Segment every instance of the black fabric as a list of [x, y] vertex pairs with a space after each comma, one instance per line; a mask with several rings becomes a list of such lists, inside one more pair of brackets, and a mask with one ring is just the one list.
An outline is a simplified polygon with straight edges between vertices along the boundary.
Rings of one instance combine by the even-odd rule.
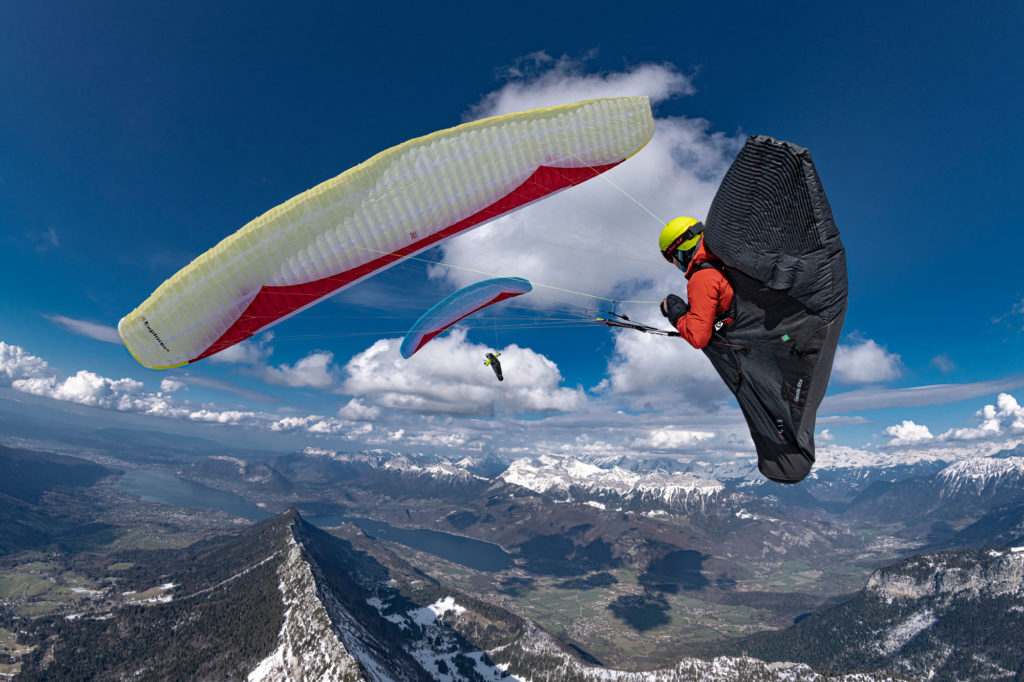
[[827, 199], [807, 149], [764, 136], [751, 136], [725, 177], [713, 201], [705, 226], [706, 247], [723, 261], [723, 270], [735, 290], [730, 323], [703, 350], [738, 400], [757, 449], [759, 470], [769, 479], [783, 483], [797, 483], [808, 474], [815, 460], [814, 432], [817, 410], [825, 393], [846, 310], [848, 287], [844, 250]]
[[674, 294], [669, 294], [663, 301], [661, 308], [662, 314], [667, 318], [674, 328], [676, 327], [680, 318], [689, 312], [689, 304], [680, 297]]

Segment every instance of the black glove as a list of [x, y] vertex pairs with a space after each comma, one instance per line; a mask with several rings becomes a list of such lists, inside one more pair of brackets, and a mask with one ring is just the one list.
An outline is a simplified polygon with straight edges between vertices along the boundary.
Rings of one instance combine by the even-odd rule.
[[679, 319], [689, 311], [689, 306], [686, 301], [674, 294], [670, 294], [661, 302], [661, 313], [669, 320], [673, 327], [676, 327]]

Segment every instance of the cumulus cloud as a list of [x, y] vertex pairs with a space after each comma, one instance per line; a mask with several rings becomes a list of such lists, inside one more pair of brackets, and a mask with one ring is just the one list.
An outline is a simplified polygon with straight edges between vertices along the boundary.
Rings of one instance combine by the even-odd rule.
[[338, 370], [333, 364], [333, 353], [328, 351], [317, 351], [309, 354], [292, 365], [284, 364], [274, 367], [265, 367], [261, 369], [260, 377], [269, 383], [294, 387], [307, 387], [321, 389], [328, 389], [334, 387], [338, 381]]
[[[425, 432], [409, 437], [408, 442], [413, 445], [422, 446], [454, 448], [459, 448], [466, 449], [474, 438], [471, 434], [464, 432], [431, 431], [433, 432]], [[480, 449], [483, 443], [478, 443], [475, 449]]]
[[[373, 431], [372, 425], [317, 415], [282, 419], [266, 412], [243, 410], [222, 410], [212, 406], [197, 408], [185, 401], [176, 401], [172, 395], [191, 383], [220, 382], [187, 376], [162, 378], [159, 394], [147, 391], [143, 383], [130, 378], [113, 379], [82, 369], [63, 380], [54, 374], [45, 360], [26, 352], [20, 347], [0, 342], [0, 378], [9, 380], [13, 389], [42, 397], [93, 407], [173, 419], [270, 429], [276, 431], [303, 431], [314, 434], [340, 434], [350, 439]], [[357, 400], [351, 407], [365, 417], [374, 414], [374, 408], [360, 406]]]
[[944, 373], [949, 373], [955, 370], [956, 366], [946, 353], [935, 356], [931, 360], [929, 364]]
[[351, 440], [371, 433], [374, 429], [373, 424], [363, 423], [358, 423], [345, 419], [326, 417], [319, 415], [308, 415], [301, 417], [287, 417], [278, 419], [269, 423], [268, 428], [273, 431], [286, 432], [304, 431], [312, 434], [336, 436]]
[[121, 345], [122, 341], [115, 327], [100, 324], [88, 321], [75, 319], [60, 315], [45, 315], [46, 318], [66, 329], [76, 334], [113, 344]]
[[0, 341], [0, 382], [4, 385], [10, 385], [12, 381], [27, 378], [43, 377], [49, 372], [48, 363], [43, 359], [25, 352], [21, 347], [13, 345]]
[[132, 396], [139, 394], [143, 388], [143, 383], [132, 379], [124, 378], [115, 380], [100, 376], [87, 370], [80, 370], [74, 375], [62, 381], [54, 377], [40, 377], [16, 380], [11, 385], [17, 390], [33, 394], [90, 406], [117, 408], [119, 404], [126, 400], [130, 402]]
[[258, 413], [249, 411], [229, 410], [222, 411], [205, 409], [201, 409], [189, 413], [188, 418], [193, 421], [221, 424], [254, 426], [260, 424], [263, 420], [263, 416]]
[[187, 388], [187, 384], [179, 379], [173, 378], [166, 378], [161, 381], [160, 388], [161, 392], [166, 393], [173, 393]]
[[483, 360], [490, 347], [467, 342], [465, 329], [455, 328], [446, 335], [436, 338], [409, 360], [403, 359], [398, 350], [399, 340], [382, 338], [365, 351], [354, 356], [343, 368], [346, 375], [341, 390], [383, 407], [418, 413], [475, 416], [513, 415], [573, 410], [585, 400], [584, 392], [559, 386], [562, 378], [555, 364], [537, 352], [514, 345], [499, 349], [505, 377], [504, 382], [498, 382], [489, 368], [483, 367]]
[[[610, 304], [607, 299], [623, 301], [616, 310], [652, 324], [664, 324], [657, 303], [669, 292], [685, 293], [686, 283], [677, 270], [662, 259], [656, 248], [657, 235], [665, 221], [682, 214], [704, 218], [720, 181], [746, 138], [741, 134], [730, 136], [711, 131], [708, 121], [697, 118], [657, 118], [655, 136], [642, 151], [607, 174], [443, 243], [440, 264], [429, 269], [432, 276], [451, 279], [453, 286], [463, 286], [479, 278], [481, 270], [498, 275], [514, 273], [530, 280], [536, 289], [520, 303], [563, 317]], [[471, 110], [474, 118], [598, 97], [647, 94], [655, 104], [694, 93], [692, 79], [668, 64], [645, 64], [612, 73], [586, 74], [584, 62], [537, 53], [517, 63], [508, 73], [509, 80]], [[599, 393], [635, 409], [654, 409], [681, 404], [705, 413], [730, 396], [704, 356], [677, 339], [652, 337], [630, 331], [614, 332], [615, 344], [605, 380], [597, 387]]]
[[690, 450], [713, 439], [715, 434], [711, 432], [670, 428], [652, 430], [649, 434], [627, 441], [628, 446], [641, 450]]
[[594, 98], [648, 95], [654, 103], [697, 92], [690, 77], [682, 74], [671, 64], [642, 64], [625, 71], [602, 73], [586, 73], [584, 60], [567, 57], [553, 58], [543, 52], [536, 52], [521, 59], [504, 71], [505, 83], [501, 88], [484, 96], [480, 103], [471, 108], [467, 120], [522, 111], [538, 107], [549, 107]]
[[1024, 410], [1012, 395], [1005, 393], [1000, 393], [997, 398], [995, 405], [987, 405], [977, 412], [975, 416], [979, 424], [975, 427], [955, 428], [941, 434], [940, 439], [945, 440], [984, 440], [996, 438], [1011, 434], [1019, 434], [1024, 433]]
[[895, 446], [914, 445], [933, 440], [934, 437], [926, 426], [917, 424], [909, 420], [904, 420], [900, 424], [888, 426], [883, 433], [893, 437], [889, 444]]
[[359, 399], [353, 397], [346, 405], [339, 409], [338, 413], [338, 417], [343, 419], [357, 421], [377, 419], [380, 415], [381, 411], [379, 407], [366, 405]]
[[[711, 132], [705, 120], [679, 117], [655, 119], [656, 131], [650, 143], [634, 157], [600, 177], [504, 217], [442, 244], [442, 265], [431, 269], [432, 276], [448, 277], [459, 287], [479, 278], [479, 270], [497, 274], [513, 273], [534, 282], [536, 295], [524, 298], [523, 305], [555, 307], [586, 307], [596, 305], [592, 296], [622, 300], [637, 300], [637, 289], [660, 279], [657, 299], [648, 306], [653, 312], [669, 286], [684, 287], [679, 272], [663, 261], [656, 250], [656, 238], [665, 221], [682, 214], [704, 217], [721, 178], [745, 139]], [[597, 97], [647, 94], [655, 103], [694, 92], [691, 80], [669, 65], [649, 64], [609, 74], [584, 74], [581, 62], [540, 58], [498, 90], [486, 96], [473, 111], [473, 116], [486, 116]]]
[[851, 345], [841, 345], [837, 348], [832, 375], [842, 382], [863, 384], [883, 382], [898, 378], [901, 374], [901, 356], [889, 352], [872, 340], [868, 339]]
[[918, 446], [925, 444], [938, 448], [956, 448], [958, 444], [985, 442], [991, 444], [1004, 443], [1007, 438], [1024, 436], [1024, 410], [1013, 395], [1001, 392], [997, 397], [995, 404], [986, 405], [975, 413], [976, 426], [952, 428], [936, 436], [925, 426], [906, 420], [900, 424], [887, 427], [883, 433], [893, 437], [889, 444], [893, 446]]
[[[705, 413], [713, 411], [718, 404], [729, 399], [731, 395], [703, 354], [678, 338], [657, 336], [625, 330], [614, 332], [614, 351], [607, 367], [607, 377], [596, 389], [636, 409], [685, 409], [692, 412]], [[630, 315], [636, 320], [640, 315]]]

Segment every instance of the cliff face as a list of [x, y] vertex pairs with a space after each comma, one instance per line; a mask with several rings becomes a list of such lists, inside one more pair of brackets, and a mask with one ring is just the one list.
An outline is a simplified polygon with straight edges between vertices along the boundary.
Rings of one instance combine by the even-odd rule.
[[865, 588], [841, 605], [808, 617], [784, 632], [763, 634], [742, 643], [742, 649], [762, 658], [803, 661], [818, 669], [882, 668], [895, 670], [914, 678], [937, 680], [1021, 679], [1024, 674], [1024, 654], [1019, 643], [1024, 634], [1024, 549], [995, 548], [969, 552], [945, 552], [918, 556], [874, 571]]
[[959, 599], [993, 598], [1005, 595], [1019, 597], [1024, 591], [1024, 547], [1010, 550], [991, 549], [981, 552], [959, 553], [943, 553], [920, 556], [874, 571], [866, 586], [866, 592], [891, 603], [895, 599], [927, 600], [931, 603], [949, 605]]

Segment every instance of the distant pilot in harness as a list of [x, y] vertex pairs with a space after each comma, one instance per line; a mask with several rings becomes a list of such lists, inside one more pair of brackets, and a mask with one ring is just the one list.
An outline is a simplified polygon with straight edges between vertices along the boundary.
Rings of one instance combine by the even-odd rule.
[[484, 364], [486, 366], [490, 365], [499, 381], [503, 381], [502, 371], [500, 361], [496, 358], [501, 354], [488, 352]]
[[695, 348], [701, 349], [708, 345], [714, 332], [732, 322], [731, 310], [734, 296], [733, 288], [722, 270], [723, 264], [706, 246], [703, 239], [704, 224], [692, 217], [678, 217], [669, 222], [662, 230], [659, 240], [659, 247], [664, 258], [678, 267], [688, 280], [687, 289], [688, 303], [675, 294], [669, 294], [661, 303], [661, 312], [679, 332], [681, 336]]

